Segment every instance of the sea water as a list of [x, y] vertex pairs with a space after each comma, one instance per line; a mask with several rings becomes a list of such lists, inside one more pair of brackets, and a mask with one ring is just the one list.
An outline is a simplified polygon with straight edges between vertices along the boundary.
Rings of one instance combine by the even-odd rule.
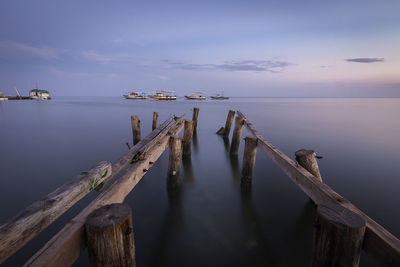
[[[160, 124], [170, 116], [185, 114], [191, 120], [193, 107], [200, 107], [197, 137], [193, 140], [191, 160], [184, 160], [180, 177], [182, 189], [178, 197], [169, 200], [166, 188], [166, 176], [168, 160], [168, 149], [159, 159], [124, 201], [132, 207], [136, 252], [137, 266], [308, 266], [311, 256], [315, 210], [309, 199], [262, 151], [258, 149], [251, 194], [242, 194], [240, 190], [240, 170], [244, 143], [240, 142], [239, 157], [229, 157], [229, 144], [214, 133], [224, 124], [229, 109], [241, 110], [268, 141], [293, 159], [295, 150], [305, 148], [314, 150], [324, 158], [318, 161], [323, 181], [362, 210], [396, 236], [400, 238], [400, 216], [397, 206], [400, 201], [400, 179], [399, 175], [400, 155], [400, 99], [312, 98], [233, 98], [222, 101], [217, 100], [195, 101], [180, 99], [168, 102], [144, 100], [126, 100], [119, 97], [56, 97], [50, 101], [5, 101], [0, 103], [0, 204], [0, 224], [76, 175], [102, 160], [113, 161], [127, 151], [126, 141], [132, 143], [130, 115], [139, 115], [141, 122], [142, 138], [151, 132], [152, 113], [157, 110]], [[3, 266], [19, 266], [27, 260], [99, 193], [92, 192], [7, 261]], [[364, 252], [361, 259], [361, 266], [376, 266]], [[84, 252], [74, 266], [88, 265], [87, 252]], [[244, 128], [242, 137], [250, 134]]]

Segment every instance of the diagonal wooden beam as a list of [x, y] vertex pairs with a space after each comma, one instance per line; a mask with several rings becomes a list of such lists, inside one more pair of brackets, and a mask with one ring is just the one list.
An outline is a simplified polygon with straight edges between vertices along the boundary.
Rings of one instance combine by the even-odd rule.
[[236, 113], [245, 120], [245, 125], [248, 129], [258, 140], [258, 147], [296, 184], [317, 204], [330, 203], [341, 205], [358, 214], [366, 221], [367, 227], [363, 244], [363, 250], [373, 257], [383, 266], [400, 266], [400, 240], [384, 228], [361, 211], [349, 201], [337, 193], [327, 185], [317, 179], [310, 173], [289, 157], [279, 150], [266, 140], [248, 119], [239, 111]]
[[72, 265], [86, 246], [85, 242], [84, 225], [86, 218], [91, 212], [100, 207], [108, 204], [117, 203], [122, 203], [126, 197], [161, 155], [168, 146], [169, 136], [178, 134], [183, 129], [184, 123], [184, 118], [180, 117], [174, 124], [167, 128], [159, 138], [155, 138], [151, 146], [144, 147], [143, 153], [141, 157], [129, 167], [127, 168], [126, 172], [107, 188], [83, 210], [75, 217], [59, 232], [50, 240], [46, 243], [44, 247], [40, 250], [26, 262], [24, 266], [68, 266]]

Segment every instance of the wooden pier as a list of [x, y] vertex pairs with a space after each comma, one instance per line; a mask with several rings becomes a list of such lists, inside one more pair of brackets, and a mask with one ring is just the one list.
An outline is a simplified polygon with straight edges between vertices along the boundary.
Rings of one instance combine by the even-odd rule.
[[[145, 137], [141, 138], [139, 117], [131, 116], [132, 133], [134, 146], [129, 151], [113, 162], [100, 162], [89, 170], [80, 174], [55, 190], [29, 206], [0, 227], [0, 264], [4, 262], [92, 190], [100, 192], [97, 197], [67, 224], [27, 261], [24, 266], [71, 266], [87, 246], [91, 266], [135, 266], [134, 227], [132, 223], [132, 213], [130, 207], [122, 203], [126, 197], [154, 164], [164, 151], [169, 147], [169, 158], [167, 180], [167, 190], [173, 192], [179, 189], [179, 174], [183, 158], [190, 158], [192, 141], [197, 132], [199, 108], [194, 108], [192, 121], [186, 120], [184, 116], [169, 118], [157, 127], [158, 113], [153, 113], [152, 127], [153, 131]], [[229, 147], [229, 136], [232, 123], [236, 114], [235, 124], [229, 152], [231, 156], [237, 158], [242, 132], [242, 125], [246, 127], [252, 136], [246, 136], [241, 177], [241, 192], [250, 192], [252, 185], [253, 171], [258, 148], [270, 158], [317, 206], [316, 224], [311, 266], [358, 266], [362, 249], [373, 257], [380, 266], [400, 266], [400, 241], [393, 235], [324, 183], [318, 166], [316, 153], [312, 150], [300, 149], [295, 154], [297, 162], [280, 151], [264, 138], [242, 112], [230, 110], [225, 125], [217, 133], [224, 137], [224, 141]], [[185, 128], [183, 138], [177, 135]]]

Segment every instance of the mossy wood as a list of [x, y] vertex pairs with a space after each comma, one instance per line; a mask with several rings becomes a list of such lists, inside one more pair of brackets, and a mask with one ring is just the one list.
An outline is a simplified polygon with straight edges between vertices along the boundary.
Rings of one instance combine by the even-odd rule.
[[84, 230], [84, 226], [87, 216], [96, 209], [105, 205], [116, 203], [122, 203], [126, 197], [141, 179], [149, 168], [151, 168], [154, 163], [158, 159], [168, 146], [170, 135], [177, 135], [183, 129], [184, 123], [184, 117], [176, 118], [175, 123], [163, 129], [151, 143], [144, 148], [144, 153], [134, 162], [126, 170], [126, 172], [108, 187], [93, 201], [66, 225], [33, 256], [26, 262], [24, 266], [53, 266], [55, 267], [72, 265], [86, 247]]
[[112, 174], [112, 163], [102, 161], [88, 171], [82, 173], [61, 186], [49, 194], [27, 207], [14, 217], [9, 220], [4, 224], [0, 226], [0, 264], [4, 261], [37, 235], [86, 195]]

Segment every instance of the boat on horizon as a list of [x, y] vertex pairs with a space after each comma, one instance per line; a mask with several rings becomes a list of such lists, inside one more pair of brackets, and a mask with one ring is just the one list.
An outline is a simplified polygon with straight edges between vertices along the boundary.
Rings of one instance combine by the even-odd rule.
[[163, 90], [159, 92], [158, 93], [157, 91], [155, 95], [150, 95], [149, 97], [154, 100], [165, 100], [175, 100], [177, 99], [176, 95], [174, 95], [172, 94], [176, 91], [167, 90]]
[[8, 98], [4, 96], [4, 95], [1, 91], [0, 93], [0, 101], [4, 101], [9, 99]]
[[186, 99], [191, 100], [206, 100], [206, 97], [203, 95], [206, 93], [202, 92], [197, 93], [199, 94], [194, 93], [189, 96], [185, 96]]
[[216, 96], [211, 96], [211, 99], [216, 100], [226, 100], [230, 98], [225, 96], [224, 95], [223, 91], [221, 94], [217, 94]]
[[[35, 86], [37, 87], [31, 90], [30, 89], [29, 95], [30, 99], [35, 100], [50, 100], [51, 98], [49, 91], [43, 89], [39, 89], [37, 85]], [[17, 89], [16, 89], [19, 96], [21, 96], [20, 95]]]
[[140, 92], [132, 92], [126, 95], [122, 95], [127, 99], [146, 99], [148, 98], [144, 93]]

